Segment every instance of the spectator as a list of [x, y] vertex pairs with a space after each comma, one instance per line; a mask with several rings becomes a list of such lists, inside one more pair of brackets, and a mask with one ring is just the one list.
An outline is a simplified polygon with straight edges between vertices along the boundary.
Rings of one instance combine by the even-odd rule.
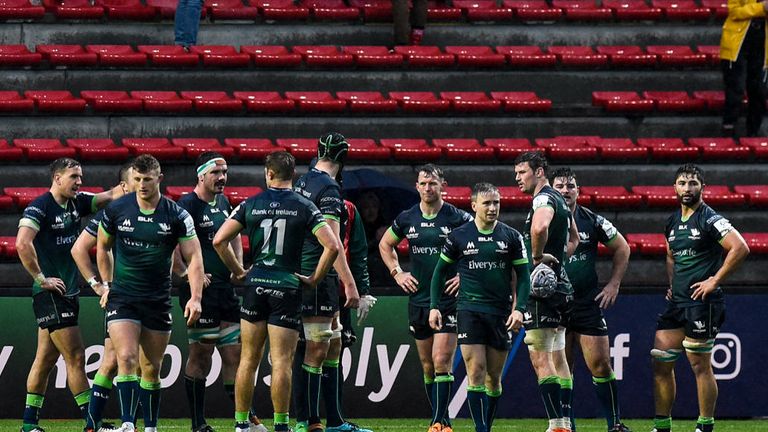
[[197, 44], [197, 37], [203, 0], [179, 0], [175, 14], [174, 25], [174, 43], [185, 48], [189, 52], [189, 47]]
[[[420, 45], [423, 38], [425, 25], [427, 20], [427, 0], [393, 0], [394, 44], [397, 45]], [[377, 245], [378, 241], [373, 244]]]
[[356, 204], [362, 220], [365, 232], [368, 248], [368, 269], [370, 276], [372, 286], [388, 285], [390, 281], [389, 271], [382, 261], [378, 251], [378, 245], [388, 226], [384, 219], [383, 214], [382, 202], [376, 193], [372, 191], [368, 191], [361, 194], [357, 200]]

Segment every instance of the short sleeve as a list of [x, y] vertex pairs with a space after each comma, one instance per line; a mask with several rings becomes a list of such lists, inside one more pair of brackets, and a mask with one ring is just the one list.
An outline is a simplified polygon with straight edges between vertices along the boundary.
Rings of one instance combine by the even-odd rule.
[[25, 226], [39, 231], [39, 230], [46, 218], [46, 211], [41, 200], [38, 199], [34, 201], [26, 207], [18, 226]]
[[316, 202], [319, 209], [324, 217], [340, 221], [342, 217], [342, 214], [345, 210], [344, 204], [339, 191], [338, 187], [326, 187], [318, 197]]
[[115, 222], [116, 214], [115, 207], [114, 203], [109, 205], [105, 208], [99, 225], [107, 234], [111, 235], [115, 235]]
[[179, 210], [177, 222], [179, 226], [178, 231], [179, 233], [178, 238], [181, 240], [187, 240], [196, 237], [195, 227], [193, 219], [190, 214], [185, 210], [179, 207]]
[[84, 230], [89, 234], [93, 236], [93, 237], [97, 237], [100, 220], [101, 220], [105, 211], [101, 210], [92, 218], [88, 222]]
[[512, 265], [521, 265], [528, 264], [528, 256], [524, 241], [522, 235], [517, 232], [510, 232], [510, 251], [512, 254]]
[[307, 229], [314, 234], [318, 229], [327, 224], [320, 210], [314, 204], [310, 202], [308, 208]]
[[239, 222], [242, 226], [246, 226], [245, 220], [247, 216], [245, 215], [246, 211], [245, 209], [247, 200], [240, 203], [230, 214], [228, 218]]
[[87, 192], [78, 192], [75, 198], [75, 206], [80, 216], [85, 216], [94, 213], [95, 207], [94, 202], [96, 198], [95, 194]]
[[596, 215], [595, 222], [595, 229], [597, 234], [598, 240], [602, 243], [607, 243], [614, 239], [618, 234], [618, 232], [614, 225], [607, 219], [600, 215]]
[[473, 221], [474, 217], [469, 213], [463, 210], [459, 210], [459, 213], [461, 218], [461, 222], [462, 224], [468, 222]]
[[713, 214], [707, 219], [705, 224], [705, 228], [711, 237], [718, 241], [720, 241], [729, 233], [734, 230], [734, 229], [729, 220], [722, 216], [718, 214], [713, 212]]
[[453, 263], [457, 261], [461, 258], [461, 252], [459, 246], [453, 233], [448, 235], [443, 245], [441, 253], [441, 258], [449, 263]]
[[401, 212], [395, 219], [390, 227], [390, 231], [392, 234], [398, 241], [403, 239], [405, 235], [404, 231], [406, 223], [405, 218], [406, 212]]
[[549, 207], [553, 209], [555, 208], [555, 204], [551, 196], [545, 193], [541, 193], [534, 197], [532, 206], [533, 212], [540, 208], [545, 207]]

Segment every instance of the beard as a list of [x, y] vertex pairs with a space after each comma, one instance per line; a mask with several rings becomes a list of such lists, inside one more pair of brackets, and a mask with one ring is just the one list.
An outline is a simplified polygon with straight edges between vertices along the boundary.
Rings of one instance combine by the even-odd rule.
[[702, 192], [695, 193], [686, 195], [678, 195], [678, 201], [682, 204], [688, 206], [692, 206], [700, 202], [702, 196]]

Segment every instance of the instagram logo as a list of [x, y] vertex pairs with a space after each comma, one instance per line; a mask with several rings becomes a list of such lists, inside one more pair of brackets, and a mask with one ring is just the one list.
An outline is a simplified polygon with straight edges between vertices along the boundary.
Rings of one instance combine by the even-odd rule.
[[714, 375], [717, 380], [731, 380], [739, 375], [741, 367], [741, 357], [742, 351], [740, 338], [732, 333], [721, 333], [717, 335], [712, 352], [711, 362], [713, 367]]

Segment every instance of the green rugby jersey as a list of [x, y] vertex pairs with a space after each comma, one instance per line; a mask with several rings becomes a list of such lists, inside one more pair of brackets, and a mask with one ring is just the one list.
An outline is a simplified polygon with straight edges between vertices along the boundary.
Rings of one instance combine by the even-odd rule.
[[[455, 229], [472, 220], [472, 216], [450, 204], [444, 202], [437, 214], [429, 217], [423, 215], [419, 203], [399, 214], [389, 229], [389, 233], [400, 242], [404, 238], [408, 239], [409, 249], [410, 269], [412, 274], [418, 282], [418, 291], [410, 294], [409, 302], [415, 306], [424, 307], [430, 307], [430, 287], [434, 269], [440, 256], [440, 252], [447, 236]], [[456, 299], [443, 293], [440, 302], [443, 307], [455, 303]], [[455, 268], [450, 273], [449, 278], [455, 274]]]
[[[512, 294], [511, 275], [515, 267], [528, 264], [526, 248], [520, 233], [502, 222], [497, 222], [493, 230], [485, 232], [479, 230], [475, 223], [467, 223], [453, 230], [446, 239], [439, 258], [449, 263], [458, 262], [458, 272], [460, 276], [460, 282], [457, 309], [506, 316], [511, 313]], [[524, 312], [527, 301], [527, 293], [524, 298], [518, 299], [517, 309]]]
[[224, 194], [216, 194], [213, 202], [209, 203], [200, 199], [196, 193], [192, 192], [181, 196], [177, 204], [188, 212], [194, 221], [195, 230], [201, 246], [205, 272], [211, 275], [211, 285], [205, 290], [218, 286], [230, 287], [231, 273], [213, 247], [212, 242], [215, 234], [229, 216], [232, 208]]
[[[18, 225], [34, 229], [37, 233], [33, 241], [41, 272], [47, 277], [60, 278], [66, 286], [65, 296], [73, 296], [78, 295], [80, 290], [77, 282], [79, 274], [75, 263], [71, 256], [70, 251], [78, 236], [82, 217], [92, 213], [95, 209], [95, 195], [88, 193], [79, 192], [63, 206], [57, 203], [51, 192], [47, 192], [31, 202], [25, 209]], [[33, 295], [43, 291], [38, 282], [33, 282]]]
[[170, 300], [172, 254], [178, 243], [196, 237], [194, 222], [188, 212], [169, 199], [162, 196], [155, 209], [151, 211], [141, 210], [137, 201], [136, 193], [130, 193], [113, 202], [105, 209], [99, 228], [106, 234], [114, 237], [114, 271], [111, 291], [128, 296], [145, 298], [154, 301]]
[[[320, 211], [324, 218], [337, 221], [340, 225], [340, 241], [344, 240], [346, 213], [339, 184], [325, 172], [312, 167], [307, 173], [298, 179], [294, 186], [294, 191], [314, 204]], [[302, 252], [301, 269], [302, 274], [309, 274], [315, 270], [323, 249], [315, 237], [311, 234], [304, 243]], [[337, 275], [332, 267], [327, 275]]]
[[687, 307], [705, 303], [724, 302], [724, 294], [720, 287], [706, 297], [705, 302], [689, 298], [694, 291], [690, 288], [694, 283], [703, 281], [716, 274], [723, 263], [723, 249], [720, 243], [724, 237], [734, 229], [728, 220], [714, 211], [714, 210], [703, 202], [688, 219], [683, 220], [681, 208], [669, 217], [666, 226], [667, 241], [674, 260], [674, 273], [672, 283], [673, 301], [680, 307]]
[[314, 238], [314, 233], [326, 223], [317, 207], [313, 203], [288, 189], [269, 188], [263, 192], [246, 200], [237, 206], [230, 217], [242, 225], [248, 237], [250, 246], [249, 257], [253, 265], [245, 280], [248, 284], [266, 287], [298, 289], [299, 280], [295, 273], [310, 275], [316, 268], [315, 266], [306, 272], [302, 270], [302, 250], [306, 243], [306, 238]]
[[599, 243], [608, 244], [618, 235], [618, 231], [610, 221], [584, 207], [577, 205], [573, 214], [577, 227], [579, 238], [579, 245], [566, 264], [565, 269], [574, 290], [574, 300], [578, 303], [593, 303], [595, 298], [602, 290], [598, 285], [598, 277], [595, 267], [598, 248]]
[[[563, 266], [567, 259], [567, 250], [571, 213], [562, 195], [547, 184], [539, 193], [534, 196], [532, 207], [526, 218], [524, 235], [525, 245], [530, 255], [531, 251], [531, 227], [533, 214], [538, 208], [547, 207], [553, 209], [554, 214], [549, 226], [548, 237], [543, 252], [554, 256], [558, 260], [558, 264], [552, 266], [558, 277], [558, 282], [556, 291], [565, 294], [573, 294], [573, 288]], [[528, 256], [529, 260], [533, 266], [532, 256]]]

